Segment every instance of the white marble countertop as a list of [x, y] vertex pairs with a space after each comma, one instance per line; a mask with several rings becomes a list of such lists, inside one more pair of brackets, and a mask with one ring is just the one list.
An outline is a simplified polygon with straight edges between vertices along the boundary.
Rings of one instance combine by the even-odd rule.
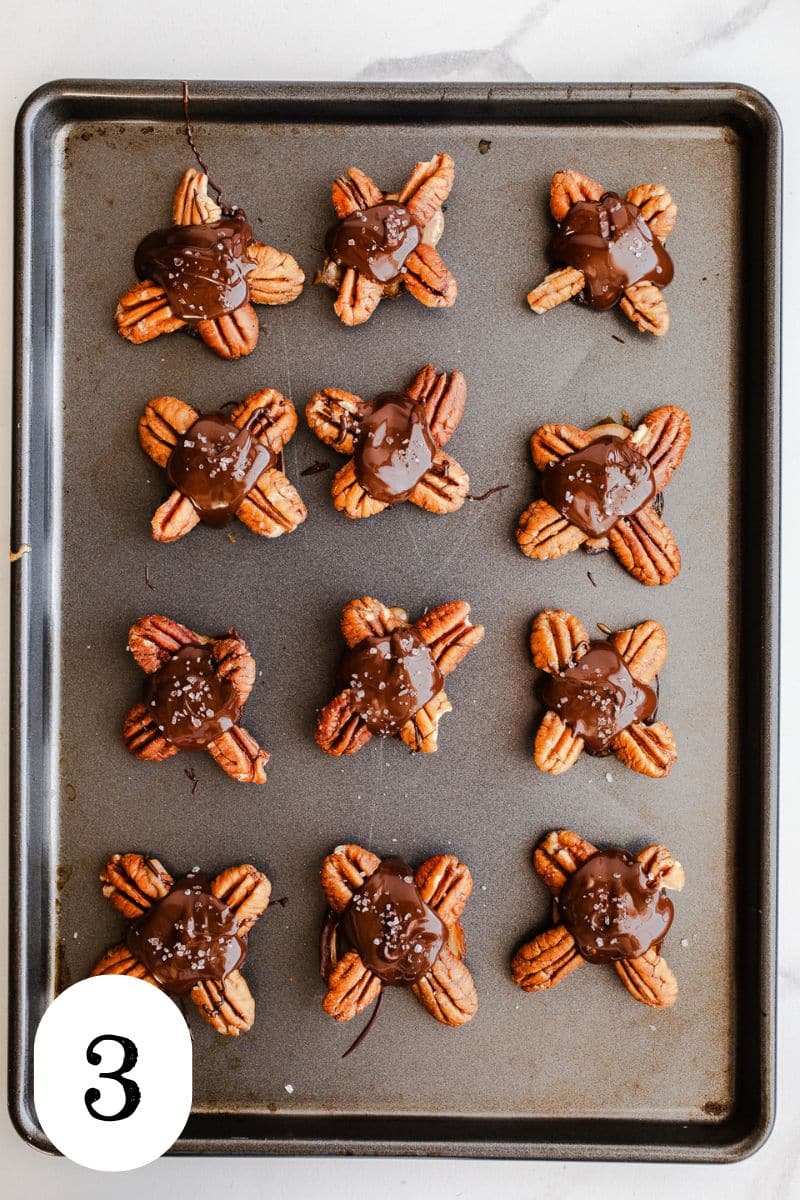
[[[557, 0], [411, 0], [390, 4], [353, 0], [335, 6], [324, 0], [241, 0], [225, 7], [207, 0], [171, 6], [160, 0], [140, 0], [124, 5], [102, 0], [30, 0], [14, 7], [0, 44], [0, 135], [4, 167], [0, 189], [7, 212], [11, 213], [13, 120], [21, 102], [40, 82], [59, 77], [538, 81], [736, 81], [760, 88], [777, 107], [785, 128], [785, 261], [800, 253], [800, 226], [794, 217], [800, 183], [800, 93], [796, 82], [800, 11], [796, 0], [676, 0], [654, 6], [623, 1]], [[795, 931], [800, 901], [800, 872], [792, 868], [793, 850], [800, 842], [800, 809], [784, 762], [781, 894], [778, 1120], [767, 1146], [741, 1165], [718, 1167], [605, 1164], [336, 1160], [165, 1160], [112, 1180], [29, 1149], [13, 1133], [3, 1102], [0, 1112], [0, 1192], [66, 1200], [114, 1195], [119, 1200], [162, 1189], [176, 1200], [261, 1194], [296, 1198], [368, 1195], [372, 1187], [388, 1200], [422, 1193], [436, 1198], [558, 1195], [560, 1199], [624, 1195], [651, 1199], [699, 1195], [727, 1198], [800, 1197], [800, 942]], [[800, 368], [800, 303], [790, 278], [785, 297], [784, 417], [784, 530], [783, 729], [790, 735], [797, 726], [800, 709], [790, 681], [800, 664], [800, 632], [792, 619], [800, 576], [800, 473], [792, 469], [793, 452], [800, 449], [800, 414], [796, 406]], [[0, 460], [8, 479], [11, 383], [11, 219], [1, 229], [7, 286], [0, 291], [0, 348], [6, 381], [0, 406]], [[3, 561], [0, 592], [3, 668], [7, 678], [8, 567]], [[3, 939], [0, 1007], [4, 1008], [7, 947]], [[0, 523], [7, 528], [9, 497], [3, 489]], [[3, 840], [0, 874], [7, 878], [7, 844]], [[5, 717], [0, 723], [4, 755], [7, 741]], [[0, 1063], [7, 1052], [3, 1033]]]

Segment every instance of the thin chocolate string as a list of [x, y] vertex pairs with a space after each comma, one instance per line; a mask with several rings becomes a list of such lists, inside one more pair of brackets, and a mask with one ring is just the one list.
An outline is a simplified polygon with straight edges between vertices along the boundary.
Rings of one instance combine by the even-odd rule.
[[222, 190], [211, 177], [207, 166], [200, 155], [195, 142], [193, 130], [189, 116], [189, 100], [188, 81], [183, 80], [182, 84], [183, 90], [183, 103], [185, 134], [188, 144], [198, 164], [207, 178], [208, 185], [216, 194], [216, 201], [227, 214], [231, 211], [222, 202]]
[[341, 1057], [344, 1059], [354, 1052], [366, 1037], [373, 1025], [379, 1013], [384, 992], [382, 988], [379, 993], [376, 1005], [367, 1023], [350, 1046]]

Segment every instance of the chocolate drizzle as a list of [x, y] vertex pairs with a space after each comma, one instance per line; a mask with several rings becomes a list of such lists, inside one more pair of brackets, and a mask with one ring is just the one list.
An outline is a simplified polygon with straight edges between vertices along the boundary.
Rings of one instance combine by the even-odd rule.
[[657, 705], [657, 694], [652, 688], [635, 680], [615, 646], [610, 641], [598, 640], [590, 643], [589, 649], [579, 661], [568, 666], [560, 674], [543, 676], [540, 686], [540, 696], [543, 703], [560, 717], [573, 731], [584, 739], [585, 749], [591, 754], [604, 754], [614, 737], [636, 721], [648, 721], [654, 717]]
[[642, 866], [624, 850], [614, 848], [596, 852], [568, 878], [557, 900], [561, 920], [573, 936], [580, 954], [590, 962], [605, 963], [638, 957], [662, 942], [672, 922], [674, 911], [672, 903], [660, 887], [651, 885]]
[[150, 686], [149, 703], [157, 727], [171, 743], [187, 751], [204, 748], [234, 726], [241, 712], [242, 704], [236, 689], [229, 679], [221, 675], [211, 649], [205, 646], [184, 646], [153, 675]]
[[446, 940], [446, 929], [439, 917], [422, 899], [414, 883], [413, 871], [405, 861], [397, 856], [381, 859], [379, 867], [353, 896], [340, 921], [339, 929], [349, 944], [358, 951], [364, 963], [385, 985], [415, 984], [431, 970]]
[[382, 736], [397, 734], [405, 723], [443, 688], [443, 677], [429, 649], [411, 626], [387, 634], [366, 638], [345, 655], [340, 668], [340, 679], [342, 686], [351, 690], [353, 706], [373, 733]]
[[195, 870], [175, 882], [171, 891], [128, 928], [126, 940], [128, 948], [170, 994], [177, 995], [190, 991], [198, 981], [209, 980], [221, 983], [230, 972], [242, 965], [247, 955], [247, 937], [237, 933], [238, 921], [235, 913], [211, 894], [208, 876]]
[[355, 455], [355, 470], [358, 481], [371, 497], [389, 505], [400, 503], [408, 497], [424, 474], [430, 469], [437, 450], [428, 426], [424, 404], [407, 395], [386, 393], [377, 397], [367, 413], [359, 418]]
[[169, 482], [191, 501], [202, 521], [217, 528], [228, 524], [262, 473], [276, 462], [275, 454], [254, 435], [254, 428], [263, 412], [259, 408], [243, 428], [238, 428], [222, 411], [199, 417], [180, 439], [170, 455], [166, 469]]
[[396, 281], [404, 274], [406, 257], [418, 246], [422, 235], [409, 210], [399, 203], [383, 202], [376, 205], [347, 215], [328, 231], [326, 238], [326, 251], [330, 259], [347, 268], [354, 268], [373, 282], [384, 284]]
[[625, 289], [638, 282], [648, 280], [663, 288], [672, 281], [674, 270], [672, 260], [661, 242], [651, 231], [637, 206], [608, 191], [597, 201], [579, 201], [573, 205], [551, 238], [549, 254], [553, 263], [571, 266], [582, 271], [585, 278], [585, 285], [580, 297], [589, 306], [599, 310], [607, 309], [618, 303]]
[[586, 446], [549, 465], [542, 474], [542, 489], [545, 499], [563, 516], [590, 537], [600, 537], [606, 534], [620, 518], [634, 514], [652, 500], [657, 492], [652, 465], [628, 440], [613, 436], [601, 436]]
[[253, 239], [252, 230], [242, 214], [237, 213], [206, 224], [178, 225], [152, 232], [139, 243], [134, 258], [135, 271], [140, 280], [150, 279], [164, 290], [172, 310], [179, 317], [188, 322], [218, 318], [239, 308], [250, 299], [247, 276], [257, 265], [245, 256]]

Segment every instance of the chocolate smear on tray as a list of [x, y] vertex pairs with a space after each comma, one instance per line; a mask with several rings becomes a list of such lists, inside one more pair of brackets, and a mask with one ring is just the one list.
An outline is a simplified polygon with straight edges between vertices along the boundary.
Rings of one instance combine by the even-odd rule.
[[539, 686], [540, 697], [545, 706], [557, 714], [573, 731], [584, 739], [585, 748], [589, 753], [603, 754], [617, 735], [636, 721], [650, 721], [656, 712], [657, 696], [654, 689], [635, 680], [615, 646], [609, 641], [598, 640], [590, 643], [589, 649], [578, 662], [567, 666], [560, 674], [543, 676]]
[[370, 497], [390, 505], [397, 504], [408, 498], [416, 485], [431, 466], [436, 452], [436, 447], [429, 429], [424, 404], [407, 395], [387, 393], [379, 396], [366, 414], [360, 418], [355, 453], [355, 470], [358, 481]]
[[254, 428], [263, 410], [256, 410], [246, 425], [240, 429], [222, 412], [211, 413], [200, 417], [182, 436], [173, 450], [167, 464], [167, 475], [172, 485], [191, 501], [201, 519], [210, 526], [221, 527], [230, 522], [247, 494], [254, 486], [262, 473], [276, 462], [274, 453], [257, 438]]
[[384, 284], [393, 282], [403, 275], [406, 258], [420, 244], [421, 230], [406, 207], [395, 202], [383, 202], [377, 205], [349, 214], [327, 232], [326, 248], [329, 259], [347, 268], [354, 268], [373, 282]]
[[624, 850], [615, 848], [593, 853], [566, 881], [557, 899], [560, 917], [574, 938], [581, 955], [590, 962], [605, 963], [638, 957], [662, 942], [673, 920], [674, 911], [672, 903], [664, 894], [661, 888], [650, 883], [642, 865]]
[[405, 861], [397, 856], [383, 859], [377, 869], [354, 895], [342, 917], [340, 927], [342, 934], [359, 953], [364, 963], [383, 983], [391, 985], [416, 983], [431, 970], [446, 940], [446, 929], [439, 917], [422, 899], [414, 883], [413, 871]]
[[238, 693], [229, 679], [221, 675], [211, 649], [204, 646], [184, 646], [165, 663], [151, 678], [149, 703], [157, 727], [172, 744], [188, 750], [205, 748], [238, 722], [242, 707]]
[[383, 736], [397, 734], [406, 722], [443, 688], [443, 677], [429, 649], [411, 626], [387, 634], [366, 638], [344, 656], [340, 669], [340, 683], [351, 690], [353, 706], [373, 733]]
[[559, 513], [590, 537], [604, 536], [623, 517], [632, 515], [652, 500], [657, 491], [651, 463], [628, 440], [609, 435], [600, 437], [586, 446], [548, 465], [542, 474], [542, 491], [545, 498]]
[[235, 913], [211, 893], [207, 875], [193, 870], [175, 883], [169, 893], [155, 904], [128, 929], [126, 940], [128, 948], [170, 994], [178, 995], [190, 991], [200, 980], [211, 980], [221, 983], [230, 972], [242, 965], [247, 955], [247, 937], [238, 933], [238, 920]]
[[186, 321], [198, 321], [218, 318], [239, 308], [249, 300], [248, 275], [257, 265], [245, 256], [253, 238], [252, 231], [243, 214], [237, 213], [206, 224], [177, 225], [151, 232], [140, 242], [135, 253], [134, 266], [139, 280], [152, 280], [162, 288], [175, 315]]
[[674, 270], [672, 260], [661, 241], [653, 234], [637, 206], [609, 191], [596, 201], [581, 200], [574, 204], [551, 238], [549, 253], [553, 263], [571, 266], [583, 272], [586, 284], [579, 297], [594, 309], [608, 309], [619, 301], [625, 289], [638, 282], [647, 280], [663, 288], [672, 281]]

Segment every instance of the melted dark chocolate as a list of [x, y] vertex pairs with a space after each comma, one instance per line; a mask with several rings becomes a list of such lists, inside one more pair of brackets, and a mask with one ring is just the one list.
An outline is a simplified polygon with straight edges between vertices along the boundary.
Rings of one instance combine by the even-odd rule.
[[674, 911], [672, 903], [660, 887], [651, 886], [641, 865], [621, 848], [595, 852], [567, 879], [557, 901], [561, 919], [571, 933], [582, 956], [590, 962], [606, 963], [640, 956], [653, 946], [662, 942], [672, 922]]
[[613, 436], [602, 436], [587, 446], [549, 465], [542, 474], [542, 490], [545, 498], [556, 510], [590, 537], [600, 537], [607, 533], [621, 517], [632, 515], [646, 505], [656, 495], [656, 484], [651, 464], [629, 441]]
[[388, 634], [367, 638], [346, 653], [340, 668], [341, 686], [351, 689], [354, 706], [372, 732], [381, 736], [397, 734], [408, 720], [443, 688], [443, 677], [429, 649], [410, 626]]
[[386, 984], [414, 984], [430, 971], [446, 941], [446, 927], [433, 910], [422, 900], [414, 883], [413, 870], [399, 856], [382, 859], [379, 867], [354, 895], [341, 919], [340, 928], [347, 941], [358, 951], [365, 965]]
[[255, 484], [262, 473], [276, 462], [274, 454], [255, 437], [251, 427], [263, 410], [257, 410], [244, 428], [240, 429], [222, 412], [211, 413], [200, 417], [180, 439], [170, 455], [166, 469], [169, 480], [183, 495], [190, 499], [201, 519], [209, 525], [221, 527], [229, 523], [246, 495]]
[[672, 281], [674, 270], [672, 260], [662, 243], [651, 231], [637, 206], [609, 191], [597, 201], [579, 201], [572, 206], [552, 237], [549, 250], [551, 260], [557, 264], [565, 264], [583, 271], [586, 284], [579, 298], [595, 309], [608, 309], [618, 302], [626, 288], [639, 281], [648, 280], [663, 288]]
[[393, 282], [402, 276], [406, 259], [421, 241], [421, 231], [408, 210], [400, 203], [385, 202], [348, 215], [327, 232], [326, 247], [328, 257], [338, 264], [356, 269], [372, 281], [383, 284]]
[[540, 687], [540, 696], [546, 707], [552, 710], [576, 733], [584, 739], [586, 749], [589, 753], [602, 754], [616, 735], [636, 721], [647, 721], [654, 716], [657, 704], [656, 692], [649, 686], [641, 684], [634, 679], [620, 654], [610, 641], [598, 640], [591, 643], [588, 651], [577, 663], [569, 666], [558, 675], [544, 675]]
[[369, 411], [360, 417], [355, 453], [355, 470], [358, 481], [371, 497], [390, 505], [399, 503], [406, 499], [433, 462], [436, 447], [428, 426], [424, 404], [408, 396], [387, 393], [377, 397]]
[[175, 882], [169, 893], [129, 927], [126, 939], [127, 947], [171, 995], [185, 993], [201, 980], [223, 981], [230, 972], [241, 966], [247, 955], [247, 936], [237, 934], [238, 922], [235, 913], [210, 893], [208, 876], [200, 872], [194, 871]]
[[171, 743], [187, 750], [204, 748], [237, 723], [242, 706], [232, 682], [220, 675], [210, 647], [203, 646], [185, 646], [175, 654], [151, 677], [149, 704], [156, 725]]
[[173, 226], [150, 233], [140, 243], [135, 253], [134, 266], [139, 280], [151, 279], [163, 289], [174, 313], [186, 321], [197, 321], [220, 317], [242, 306], [249, 298], [247, 276], [256, 266], [245, 255], [253, 239], [251, 228], [243, 216], [235, 214], [207, 224]]

